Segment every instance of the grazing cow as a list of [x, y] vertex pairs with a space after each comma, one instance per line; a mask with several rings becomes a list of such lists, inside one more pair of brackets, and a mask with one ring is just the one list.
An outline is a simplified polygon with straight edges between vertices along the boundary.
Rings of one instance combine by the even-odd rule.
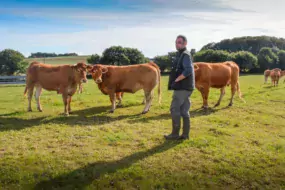
[[28, 107], [28, 111], [32, 111], [31, 107], [31, 103], [34, 87], [36, 87], [35, 98], [37, 102], [37, 108], [41, 113], [42, 109], [40, 102], [40, 96], [43, 88], [49, 91], [56, 91], [62, 95], [64, 104], [64, 111], [65, 115], [69, 115], [71, 111], [70, 105], [72, 97], [76, 91], [79, 84], [82, 83], [86, 83], [87, 81], [86, 75], [87, 69], [91, 67], [83, 63], [78, 63], [75, 65], [65, 65], [55, 66], [41, 63], [37, 62], [32, 62], [27, 70], [26, 79], [26, 87], [24, 93], [25, 96], [28, 91], [28, 98], [29, 102]]
[[275, 87], [276, 86], [278, 86], [279, 81], [281, 74], [282, 73], [278, 70], [271, 70], [270, 74], [271, 80], [272, 85]]
[[219, 106], [222, 99], [225, 93], [225, 87], [231, 85], [231, 89], [232, 95], [230, 101], [229, 106], [233, 106], [233, 98], [235, 94], [236, 91], [238, 91], [239, 96], [242, 100], [239, 84], [239, 68], [237, 64], [233, 62], [229, 61], [222, 63], [204, 63], [202, 62], [194, 63], [195, 77], [195, 86], [200, 92], [202, 96], [203, 100], [203, 104], [202, 108], [208, 108], [208, 97], [210, 88], [219, 88], [221, 93], [220, 92], [220, 97], [218, 101], [215, 106], [215, 107]]
[[[157, 84], [159, 85], [158, 89], [159, 99], [160, 102], [160, 70], [158, 66], [154, 63], [147, 63], [145, 64], [141, 64], [126, 66], [107, 66], [98, 64], [93, 66], [93, 68], [89, 71], [92, 75], [92, 77], [97, 84], [102, 93], [106, 95], [107, 93], [110, 97], [110, 100], [112, 104], [112, 108], [109, 112], [113, 113], [116, 107], [116, 94], [118, 99], [118, 93], [126, 92], [130, 93], [134, 93], [141, 89], [145, 90], [144, 91], [146, 104], [144, 109], [142, 113], [144, 114], [148, 112], [150, 108], [153, 97], [153, 90]], [[120, 95], [119, 100], [121, 102]]]

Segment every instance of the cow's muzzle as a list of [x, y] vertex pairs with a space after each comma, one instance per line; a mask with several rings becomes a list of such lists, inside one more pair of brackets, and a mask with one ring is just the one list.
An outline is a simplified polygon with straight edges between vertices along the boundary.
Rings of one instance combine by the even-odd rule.
[[83, 83], [87, 83], [88, 80], [86, 79], [82, 79], [81, 82]]
[[98, 79], [95, 81], [97, 84], [102, 83], [102, 79]]

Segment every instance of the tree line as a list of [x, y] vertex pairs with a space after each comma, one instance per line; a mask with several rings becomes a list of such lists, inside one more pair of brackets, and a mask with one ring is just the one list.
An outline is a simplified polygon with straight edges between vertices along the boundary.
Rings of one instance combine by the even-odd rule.
[[37, 52], [35, 53], [31, 53], [31, 55], [27, 58], [38, 58], [53, 57], [57, 57], [72, 56], [78, 56], [78, 54], [76, 53], [66, 53], [62, 54], [50, 53], [41, 52]]
[[[231, 40], [224, 40], [218, 43], [215, 43], [211, 45], [207, 44], [197, 53], [194, 48], [191, 51], [192, 58], [194, 62], [210, 62], [212, 63], [228, 61], [234, 61], [239, 65], [241, 72], [250, 73], [261, 73], [267, 69], [278, 68], [285, 69], [285, 40], [281, 38], [267, 37], [261, 36], [263, 37], [249, 37], [235, 38]], [[176, 52], [171, 52], [161, 55], [156, 56], [152, 59], [145, 57], [143, 53], [137, 49], [133, 48], [118, 46], [111, 46], [103, 51], [102, 55], [94, 54], [87, 58], [87, 62], [91, 64], [98, 64], [96, 63], [112, 65], [130, 65], [149, 62], [152, 61], [158, 64], [162, 72], [168, 72], [171, 68], [172, 63], [176, 55]], [[17, 51], [9, 49], [7, 49], [0, 52], [0, 75], [10, 75], [18, 73], [24, 73], [28, 64], [24, 59], [24, 55]], [[34, 53], [30, 56], [48, 57], [50, 55], [46, 53], [41, 53]], [[58, 55], [74, 56], [76, 53], [64, 54], [56, 54], [54, 52], [52, 56]]]

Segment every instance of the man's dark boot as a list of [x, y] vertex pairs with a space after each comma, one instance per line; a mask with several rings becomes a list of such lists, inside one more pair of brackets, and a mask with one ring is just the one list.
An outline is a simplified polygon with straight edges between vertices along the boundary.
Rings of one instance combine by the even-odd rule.
[[189, 139], [190, 125], [190, 118], [188, 117], [184, 117], [183, 120], [183, 132], [181, 136], [180, 135], [179, 140], [184, 140]]
[[180, 121], [180, 116], [172, 116], [172, 133], [170, 135], [166, 135], [164, 136], [166, 140], [177, 140], [179, 138], [180, 124], [181, 126]]

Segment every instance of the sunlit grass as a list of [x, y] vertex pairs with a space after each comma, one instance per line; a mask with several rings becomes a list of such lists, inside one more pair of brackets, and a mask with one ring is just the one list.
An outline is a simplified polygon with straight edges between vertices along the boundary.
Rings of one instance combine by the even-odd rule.
[[[200, 109], [202, 102], [199, 92], [195, 91], [192, 97], [191, 118], [191, 139], [183, 142], [167, 142], [163, 139], [163, 135], [169, 133], [171, 129], [171, 121], [169, 113], [169, 106], [171, 99], [171, 92], [166, 90], [167, 82], [167, 77], [163, 77], [163, 96], [162, 104], [158, 105], [156, 90], [153, 106], [147, 115], [138, 115], [143, 109], [142, 103], [143, 93], [125, 94], [123, 99], [124, 107], [116, 110], [113, 115], [106, 112], [111, 108], [108, 96], [102, 95], [93, 81], [85, 85], [83, 94], [74, 95], [72, 103], [73, 113], [68, 117], [63, 116], [62, 98], [54, 92], [44, 91], [41, 100], [44, 112], [40, 113], [36, 111], [35, 101], [33, 100], [33, 113], [27, 112], [27, 100], [23, 96], [24, 86], [0, 86], [0, 187], [10, 189], [52, 189], [50, 187], [68, 189], [80, 188], [99, 189], [109, 188], [124, 189], [195, 189], [200, 188], [217, 189], [224, 188], [231, 189], [236, 188], [245, 189], [285, 189], [285, 83], [276, 88], [269, 85], [263, 85], [263, 78], [260, 74], [240, 77], [242, 91], [246, 104], [235, 97], [233, 107], [227, 108], [230, 96], [229, 87], [220, 107], [204, 111]], [[219, 90], [211, 89], [209, 103], [213, 107], [219, 96]]]

